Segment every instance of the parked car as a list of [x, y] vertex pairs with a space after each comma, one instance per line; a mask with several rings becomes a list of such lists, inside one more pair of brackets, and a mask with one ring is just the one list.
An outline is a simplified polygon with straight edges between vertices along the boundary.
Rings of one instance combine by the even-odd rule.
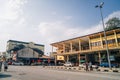
[[[109, 66], [108, 62], [102, 62], [100, 65], [100, 67], [109, 67]], [[118, 65], [116, 64], [111, 63], [111, 67], [118, 67]]]
[[92, 65], [93, 69], [98, 69], [100, 67], [97, 65]]
[[81, 63], [83, 64], [79, 64], [80, 69], [81, 68], [84, 68], [85, 70], [86, 66], [85, 63]]
[[12, 65], [24, 66], [23, 65], [25, 64], [22, 62], [13, 62]]
[[12, 62], [10, 61], [9, 60], [8, 65], [12, 65]]
[[[85, 63], [83, 63], [78, 65], [80, 66], [78, 67], [86, 69], [86, 67]], [[97, 69], [98, 67], [98, 65], [92, 65], [93, 70], [94, 69]], [[89, 64], [88, 67], [90, 67]]]
[[69, 62], [67, 62], [63, 65], [66, 67], [73, 67], [74, 66], [73, 63]]

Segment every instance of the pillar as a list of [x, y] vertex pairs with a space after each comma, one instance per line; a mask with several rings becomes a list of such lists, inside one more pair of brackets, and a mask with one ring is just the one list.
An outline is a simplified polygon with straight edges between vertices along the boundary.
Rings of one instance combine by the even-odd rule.
[[114, 33], [116, 45], [118, 48], [118, 43], [117, 36], [115, 31], [114, 29]]
[[69, 55], [67, 55], [67, 63], [69, 60]]
[[57, 55], [55, 55], [55, 65], [57, 65]]
[[101, 55], [99, 51], [98, 54], [99, 62], [101, 65]]
[[72, 53], [72, 42], [70, 43], [71, 51]]
[[80, 61], [80, 54], [78, 52], [78, 61], [79, 59], [78, 63], [79, 61], [78, 65], [81, 64]]
[[65, 53], [65, 44], [63, 44], [63, 53]]
[[79, 51], [81, 51], [81, 40], [79, 40]]
[[85, 61], [88, 62], [87, 55], [86, 53], [85, 56]]
[[100, 36], [101, 46], [103, 49], [103, 44], [102, 35], [100, 33]]
[[89, 41], [89, 48], [91, 51], [91, 42], [90, 37], [88, 37]]

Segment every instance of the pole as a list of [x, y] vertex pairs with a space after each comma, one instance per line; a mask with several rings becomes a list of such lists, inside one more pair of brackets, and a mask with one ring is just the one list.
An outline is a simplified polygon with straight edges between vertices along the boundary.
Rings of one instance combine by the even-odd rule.
[[107, 40], [105, 28], [103, 17], [102, 12], [102, 8], [101, 10], [102, 7], [100, 5], [99, 9], [100, 8], [101, 17], [102, 19], [102, 23], [104, 31], [104, 35], [106, 46], [107, 57], [109, 66], [110, 69], [111, 67], [111, 65], [109, 53]]

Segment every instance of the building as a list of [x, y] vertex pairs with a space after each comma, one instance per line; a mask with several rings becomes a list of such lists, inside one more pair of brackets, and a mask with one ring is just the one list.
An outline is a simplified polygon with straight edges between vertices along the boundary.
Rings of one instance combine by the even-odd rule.
[[[51, 44], [53, 50], [54, 48], [55, 48], [57, 53], [55, 56], [56, 59], [55, 59], [57, 63], [57, 56], [63, 56], [65, 62], [68, 61], [75, 63], [77, 65], [84, 62], [92, 62], [94, 64], [100, 64], [102, 62], [107, 62], [107, 56], [105, 40], [104, 36], [104, 32], [102, 31], [103, 32], [99, 32], [87, 35], [74, 38], [58, 42], [53, 43]], [[114, 30], [106, 31], [106, 33], [108, 45], [110, 57], [111, 64], [112, 62], [115, 63], [119, 63], [120, 65], [120, 29], [116, 29]], [[53, 51], [52, 49], [52, 53]]]
[[20, 61], [19, 60], [26, 62], [24, 63], [30, 63], [31, 61], [29, 60], [34, 59], [36, 59], [42, 56], [43, 54], [44, 56], [44, 45], [38, 44], [36, 44], [32, 42], [25, 42], [13, 40], [9, 40], [7, 43], [7, 48], [6, 52], [7, 52], [8, 59], [18, 61], [16, 60]]
[[6, 53], [7, 52], [0, 52], [0, 60], [4, 61], [5, 59], [6, 61], [6, 56], [7, 58]]

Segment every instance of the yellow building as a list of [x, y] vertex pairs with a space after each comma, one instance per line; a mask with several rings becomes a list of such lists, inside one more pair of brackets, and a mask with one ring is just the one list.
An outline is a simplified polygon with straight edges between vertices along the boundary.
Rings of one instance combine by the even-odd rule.
[[[58, 42], [54, 43], [51, 44], [52, 48], [52, 49], [56, 48], [57, 55], [56, 53], [55, 57], [56, 59], [54, 60], [57, 60], [57, 56], [63, 56], [64, 58], [65, 63], [66, 61], [70, 61], [78, 64], [83, 62], [85, 61], [89, 62], [90, 61], [94, 64], [96, 64], [107, 61], [106, 45], [105, 43], [104, 32], [97, 32], [99, 33], [95, 33], [87, 35], [74, 38]], [[108, 46], [110, 57], [111, 62], [113, 62], [120, 63], [120, 29], [116, 29], [114, 30], [106, 31], [107, 40]]]

